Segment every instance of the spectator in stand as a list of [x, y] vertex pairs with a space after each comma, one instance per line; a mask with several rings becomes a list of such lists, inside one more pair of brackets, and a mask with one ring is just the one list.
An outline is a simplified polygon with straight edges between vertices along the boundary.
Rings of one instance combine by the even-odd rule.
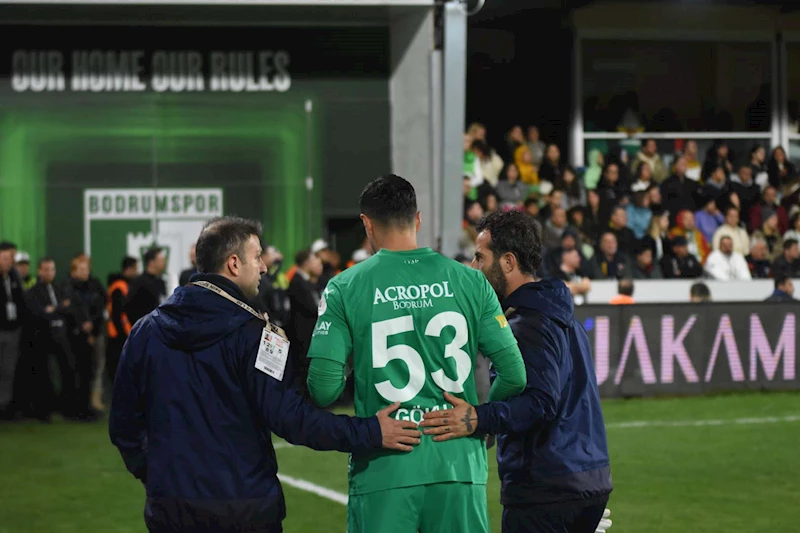
[[661, 191], [659, 186], [653, 183], [647, 190], [648, 196], [650, 200], [650, 207], [651, 211], [663, 211], [663, 200], [661, 195]]
[[527, 213], [534, 218], [539, 219], [541, 214], [539, 206], [539, 202], [537, 198], [529, 196], [525, 201], [523, 209]]
[[663, 161], [657, 151], [657, 145], [655, 139], [646, 139], [642, 141], [640, 152], [637, 153], [632, 165], [632, 169], [635, 173], [641, 164], [647, 164], [650, 168], [652, 172], [652, 180], [659, 184], [663, 182], [668, 176], [668, 171]]
[[619, 279], [628, 276], [632, 270], [629, 256], [619, 252], [617, 239], [614, 233], [610, 231], [607, 231], [601, 235], [598, 249], [592, 260], [592, 279]]
[[581, 260], [576, 268], [578, 276], [588, 276], [591, 272], [591, 265], [586, 258], [583, 252], [580, 239], [576, 230], [569, 226], [564, 232], [561, 238], [559, 246], [546, 251], [541, 265], [542, 273], [542, 277], [555, 275], [557, 273], [562, 260], [562, 255], [564, 251], [577, 250]]
[[721, 238], [719, 249], [714, 250], [709, 255], [705, 265], [705, 271], [712, 279], [723, 281], [752, 280], [747, 261], [743, 255], [734, 251], [733, 246], [733, 240], [726, 236]]
[[738, 253], [744, 256], [748, 254], [750, 243], [750, 239], [745, 229], [740, 224], [739, 210], [734, 206], [729, 206], [725, 212], [724, 223], [715, 231], [711, 240], [713, 250], [718, 250], [720, 241], [723, 237], [727, 237], [732, 240], [734, 252]]
[[[647, 191], [641, 190], [633, 193], [633, 202], [628, 204], [625, 208], [627, 220], [627, 226], [633, 233], [636, 239], [642, 239], [646, 234], [651, 222], [653, 214], [650, 208], [650, 196]], [[646, 164], [639, 167], [641, 168], [647, 168]]]
[[[768, 168], [766, 162], [766, 150], [763, 146], [756, 144], [751, 148], [750, 152], [749, 165], [743, 166], [742, 168], [750, 168], [750, 176], [759, 187], [764, 187], [768, 181]], [[741, 173], [742, 169], [740, 167], [738, 179], [741, 180]]]
[[614, 305], [631, 305], [636, 303], [633, 297], [634, 289], [633, 280], [625, 278], [618, 281], [618, 294], [610, 300], [609, 304]]
[[561, 205], [567, 210], [577, 206], [581, 206], [586, 204], [586, 190], [581, 180], [577, 179], [576, 171], [567, 165], [563, 170], [561, 177], [557, 179], [554, 185], [554, 189], [562, 192], [562, 200]]
[[766, 299], [765, 302], [776, 303], [795, 302], [799, 301], [793, 298], [794, 290], [793, 280], [788, 276], [784, 274], [779, 274], [775, 276], [774, 283], [774, 293]]
[[533, 163], [536, 167], [540, 165], [544, 155], [546, 147], [545, 143], [541, 141], [539, 128], [534, 125], [528, 126], [527, 135], [527, 145], [531, 152]]
[[561, 177], [566, 166], [560, 161], [560, 148], [555, 144], [549, 144], [546, 148], [545, 155], [539, 167], [539, 179], [548, 181], [551, 183], [555, 184]]
[[662, 279], [662, 274], [660, 269], [654, 261], [653, 255], [653, 251], [646, 241], [641, 241], [636, 245], [635, 252], [635, 261], [633, 265], [633, 272], [632, 277], [635, 279]]
[[506, 135], [506, 139], [508, 151], [508, 155], [514, 156], [519, 146], [525, 144], [525, 141], [523, 133], [522, 127], [518, 125], [514, 125], [509, 131]]
[[543, 234], [543, 245], [548, 250], [554, 249], [559, 246], [563, 234], [568, 226], [565, 208], [559, 206], [552, 210], [552, 214], [545, 224]]
[[660, 262], [662, 273], [666, 279], [691, 279], [701, 277], [703, 273], [703, 268], [698, 258], [689, 252], [688, 242], [685, 236], [679, 235], [672, 239], [672, 253], [663, 257]]
[[716, 141], [708, 150], [701, 174], [701, 180], [706, 181], [708, 180], [717, 167], [722, 167], [725, 174], [726, 180], [730, 177], [733, 167], [728, 147], [726, 141]]
[[463, 140], [463, 148], [464, 152], [463, 161], [463, 174], [470, 177], [471, 184], [473, 188], [477, 188], [484, 183], [480, 162], [475, 152], [472, 147], [474, 139], [469, 133], [465, 133]]
[[576, 208], [581, 210], [581, 220], [579, 225], [574, 224], [593, 246], [597, 245], [602, 225], [601, 200], [598, 190], [589, 190], [587, 193], [587, 206], [583, 208]]
[[514, 153], [514, 161], [519, 171], [522, 182], [529, 185], [535, 185], [539, 183], [540, 177], [536, 166], [533, 165], [530, 149], [524, 144], [519, 145]]
[[557, 270], [553, 275], [565, 282], [573, 297], [574, 305], [581, 305], [586, 303], [586, 296], [591, 289], [591, 283], [588, 278], [580, 274], [581, 257], [577, 249], [572, 248], [559, 251], [561, 257], [560, 264]]
[[691, 211], [685, 210], [678, 214], [678, 225], [670, 230], [669, 235], [671, 239], [680, 236], [686, 239], [689, 253], [700, 261], [701, 264], [704, 263], [709, 251], [708, 243], [702, 233], [696, 229], [694, 214]]
[[729, 188], [725, 170], [722, 166], [718, 166], [713, 170], [709, 176], [705, 178], [705, 191], [710, 189], [716, 191], [718, 195], [728, 194]]
[[692, 140], [689, 140], [685, 143], [683, 155], [685, 159], [686, 165], [684, 173], [688, 178], [698, 183], [701, 175], [702, 165], [699, 160], [699, 150], [696, 141]]
[[761, 189], [754, 179], [754, 175], [751, 166], [742, 166], [739, 170], [737, 177], [730, 184], [730, 190], [738, 196], [740, 204], [740, 212], [748, 217], [752, 207], [758, 203], [761, 196]]
[[[680, 211], [687, 210], [694, 211], [696, 207], [694, 198], [699, 186], [697, 182], [689, 178], [686, 173], [687, 169], [687, 162], [685, 157], [679, 157], [674, 166], [674, 173], [661, 184], [661, 193], [663, 200], [663, 207], [676, 217]], [[673, 218], [670, 222], [674, 224], [677, 220]]]
[[704, 282], [698, 282], [693, 284], [690, 288], [690, 302], [695, 303], [705, 303], [711, 301], [711, 295], [710, 291], [708, 287]]
[[770, 185], [778, 190], [784, 190], [784, 187], [791, 184], [797, 177], [797, 171], [794, 165], [788, 159], [784, 150], [781, 146], [777, 146], [773, 150], [768, 166], [768, 181]]
[[634, 173], [633, 182], [630, 189], [633, 192], [641, 191], [649, 189], [653, 184], [651, 165], [639, 165]]
[[610, 231], [614, 233], [617, 239], [618, 247], [619, 251], [624, 254], [629, 256], [633, 254], [634, 245], [637, 239], [634, 233], [628, 226], [627, 212], [625, 208], [618, 206], [613, 209], [608, 226]]
[[605, 159], [602, 152], [596, 148], [590, 151], [587, 161], [587, 167], [584, 173], [584, 185], [587, 190], [592, 190], [596, 189], [602, 176], [604, 161]]
[[773, 261], [772, 268], [773, 275], [777, 277], [781, 273], [793, 278], [800, 278], [800, 250], [798, 247], [798, 241], [794, 239], [787, 239], [783, 241], [783, 247], [782, 254]]
[[796, 240], [800, 242], [800, 207], [797, 207], [793, 212], [790, 217], [789, 221], [790, 229], [783, 234], [784, 241], [788, 239], [792, 239]]
[[751, 237], [761, 239], [767, 244], [767, 258], [771, 263], [782, 254], [782, 239], [781, 234], [778, 229], [778, 217], [776, 213], [773, 213], [766, 218], [762, 224], [761, 229], [754, 232]]
[[499, 205], [497, 195], [492, 191], [482, 196], [480, 200], [481, 206], [483, 209], [484, 213], [488, 213], [493, 212], [497, 210]]
[[502, 178], [497, 184], [496, 191], [501, 207], [523, 207], [524, 203], [529, 187], [520, 181], [520, 177], [519, 170], [514, 162], [507, 165]]
[[769, 185], [764, 189], [761, 202], [755, 205], [750, 209], [749, 216], [749, 224], [748, 228], [751, 233], [761, 228], [765, 219], [773, 214], [777, 214], [778, 224], [778, 231], [782, 234], [787, 231], [789, 226], [787, 212], [777, 201], [777, 190], [773, 185]]
[[705, 188], [702, 193], [698, 197], [700, 203], [704, 203], [703, 208], [695, 213], [695, 221], [697, 228], [702, 234], [707, 242], [712, 242], [714, 234], [717, 230], [724, 222], [724, 218], [718, 207], [718, 193], [712, 188]]
[[620, 167], [615, 163], [610, 163], [604, 170], [600, 183], [596, 189], [600, 199], [599, 210], [600, 223], [601, 227], [605, 226], [609, 218], [614, 207], [618, 205], [626, 205], [630, 191], [627, 182], [623, 182], [620, 177]]
[[772, 277], [771, 263], [768, 258], [768, 249], [766, 241], [762, 238], [758, 237], [751, 238], [750, 249], [750, 253], [744, 258], [747, 260], [752, 279], [764, 279]]
[[669, 212], [662, 210], [654, 210], [646, 235], [642, 238], [643, 243], [653, 251], [654, 259], [655, 262], [660, 261], [662, 257], [670, 252], [669, 231]]
[[463, 222], [463, 232], [459, 244], [460, 252], [469, 257], [473, 256], [475, 252], [475, 241], [477, 237], [476, 225], [484, 215], [484, 211], [482, 205], [477, 201], [470, 201], [465, 204], [465, 208]]
[[545, 221], [550, 219], [554, 210], [562, 207], [563, 199], [563, 193], [559, 190], [552, 190], [548, 193], [544, 193], [546, 194], [545, 200], [546, 202], [544, 206], [541, 210], [541, 219]]
[[481, 140], [475, 140], [472, 144], [472, 149], [478, 159], [484, 181], [493, 187], [497, 186], [498, 181], [500, 174], [503, 169], [504, 163], [498, 154], [491, 149], [485, 141]]

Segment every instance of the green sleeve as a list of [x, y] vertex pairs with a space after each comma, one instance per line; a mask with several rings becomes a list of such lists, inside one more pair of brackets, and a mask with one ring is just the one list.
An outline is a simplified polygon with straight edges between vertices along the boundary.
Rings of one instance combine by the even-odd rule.
[[518, 395], [524, 391], [527, 383], [526, 369], [518, 346], [516, 344], [506, 348], [492, 356], [492, 363], [496, 372], [496, 378], [493, 383], [489, 395], [489, 402], [493, 401], [504, 400]]
[[331, 404], [340, 397], [345, 387], [344, 365], [331, 359], [317, 358], [311, 360], [307, 380], [308, 390], [314, 402], [321, 407], [325, 407]]
[[307, 356], [311, 360], [318, 358], [327, 359], [337, 362], [344, 366], [351, 353], [353, 345], [352, 336], [348, 322], [345, 315], [342, 291], [341, 287], [337, 284], [336, 279], [332, 279], [328, 284], [321, 297], [318, 309], [318, 319], [315, 327]]

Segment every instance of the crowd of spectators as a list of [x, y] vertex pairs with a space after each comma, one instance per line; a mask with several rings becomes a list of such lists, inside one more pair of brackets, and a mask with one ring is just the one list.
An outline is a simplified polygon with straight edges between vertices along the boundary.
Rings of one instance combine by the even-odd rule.
[[543, 142], [538, 127], [511, 127], [504, 146], [489, 147], [485, 125], [473, 123], [464, 135], [464, 229], [459, 248], [464, 259], [474, 254], [475, 225], [484, 213], [498, 209], [522, 209], [538, 219], [543, 227], [545, 257], [539, 276], [557, 276], [567, 281], [578, 303], [589, 292], [592, 279], [688, 279], [703, 278], [725, 281], [784, 276], [800, 278], [800, 175], [780, 145], [771, 150], [754, 143], [748, 153], [737, 158], [724, 141], [715, 142], [703, 157], [699, 153], [697, 141], [676, 141], [673, 154], [660, 154], [655, 139], [643, 139], [634, 154], [619, 146], [589, 150], [585, 167], [573, 168], [565, 163], [557, 144]]

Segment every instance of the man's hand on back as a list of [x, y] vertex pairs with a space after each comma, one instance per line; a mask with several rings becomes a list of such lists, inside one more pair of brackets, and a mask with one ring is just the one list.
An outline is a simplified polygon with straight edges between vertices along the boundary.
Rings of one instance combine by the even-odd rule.
[[445, 392], [444, 397], [446, 401], [453, 405], [451, 409], [427, 412], [420, 426], [430, 428], [423, 431], [428, 435], [436, 435], [432, 440], [437, 441], [444, 441], [456, 438], [472, 435], [477, 428], [477, 414], [473, 406], [467, 402]]
[[414, 445], [419, 445], [421, 434], [417, 429], [417, 424], [410, 420], [402, 421], [391, 418], [390, 415], [400, 407], [401, 403], [397, 402], [377, 412], [377, 417], [381, 428], [383, 448], [392, 449], [402, 451], [412, 451]]

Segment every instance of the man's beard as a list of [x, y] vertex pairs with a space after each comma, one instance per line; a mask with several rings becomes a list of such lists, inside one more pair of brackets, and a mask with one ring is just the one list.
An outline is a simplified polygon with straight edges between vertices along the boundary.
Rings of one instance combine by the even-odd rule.
[[497, 295], [500, 302], [501, 302], [505, 299], [507, 291], [507, 281], [503, 272], [498, 262], [495, 261], [485, 274], [487, 279]]

